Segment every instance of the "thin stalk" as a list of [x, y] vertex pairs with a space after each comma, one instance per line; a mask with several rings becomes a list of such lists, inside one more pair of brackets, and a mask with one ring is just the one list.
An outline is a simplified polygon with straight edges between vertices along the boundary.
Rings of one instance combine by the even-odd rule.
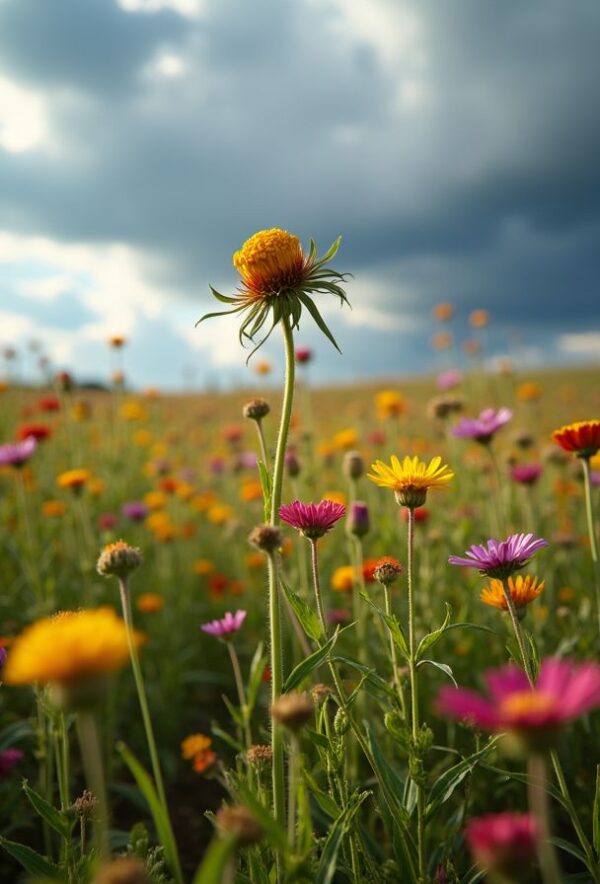
[[528, 761], [529, 782], [528, 789], [530, 810], [536, 821], [536, 836], [539, 860], [544, 884], [561, 884], [562, 878], [555, 851], [551, 842], [550, 817], [548, 794], [546, 788], [546, 763], [544, 755], [539, 754], [532, 754]]
[[[161, 768], [148, 705], [143, 676], [136, 645], [134, 639], [130, 596], [126, 579], [119, 579], [119, 585], [123, 617], [126, 627], [128, 643], [132, 668], [150, 756], [154, 779], [159, 799], [171, 832], [173, 843], [176, 844], [172, 830]], [[183, 881], [177, 849], [175, 849], [174, 863], [176, 867], [172, 870], [178, 884]]]
[[290, 741], [288, 761], [288, 841], [294, 851], [296, 847], [296, 793], [298, 786], [298, 770], [299, 750], [298, 741], [296, 735], [292, 733]]
[[[401, 682], [398, 660], [397, 651], [391, 631], [389, 631], [390, 652], [392, 664], [393, 682], [396, 689], [404, 718], [406, 718], [406, 709], [404, 693]], [[384, 602], [386, 615], [390, 618], [393, 614], [391, 602], [391, 592], [389, 586], [384, 585]]]
[[247, 750], [252, 744], [252, 738], [249, 717], [249, 713], [241, 670], [238, 656], [234, 645], [232, 641], [226, 642], [230, 656], [238, 695], [238, 699], [242, 716], [244, 733], [244, 737]]
[[523, 633], [512, 596], [508, 585], [507, 578], [501, 580], [505, 600], [522, 661], [523, 667], [529, 682], [532, 687], [534, 686], [533, 674], [531, 670], [531, 666], [525, 643]]
[[[409, 646], [409, 672], [411, 692], [411, 722], [413, 745], [416, 752], [420, 728], [416, 650], [415, 629], [415, 612], [413, 574], [414, 558], [415, 516], [414, 507], [408, 507], [407, 573], [408, 620]], [[417, 782], [417, 827], [418, 869], [420, 878], [425, 878], [425, 854], [424, 797], [422, 785]]]
[[596, 531], [592, 491], [591, 480], [590, 458], [581, 458], [584, 478], [584, 484], [586, 515], [590, 546], [594, 578], [595, 595], [599, 627], [600, 629], [600, 559]]
[[[293, 336], [288, 317], [284, 316], [281, 321], [284, 341], [286, 362], [283, 400], [280, 424], [277, 440], [273, 472], [270, 523], [275, 526], [279, 524], [279, 510], [281, 503], [285, 456], [293, 403], [295, 368], [295, 361]], [[283, 684], [283, 674], [280, 601], [279, 594], [277, 563], [275, 555], [269, 555], [269, 603], [271, 654], [271, 685], [273, 702], [281, 695]], [[284, 749], [280, 723], [272, 721], [273, 778], [273, 806], [275, 818], [280, 825], [285, 825]], [[277, 854], [278, 878], [281, 878], [282, 868], [281, 856]]]
[[106, 858], [109, 854], [108, 821], [109, 820], [107, 796], [99, 737], [94, 713], [88, 710], [80, 710], [77, 714], [77, 727], [81, 753], [88, 787], [98, 801], [94, 830], [94, 838], [98, 852]]
[[270, 463], [268, 452], [267, 450], [263, 427], [262, 424], [262, 420], [255, 420], [261, 455], [262, 460], [267, 470], [269, 469]]

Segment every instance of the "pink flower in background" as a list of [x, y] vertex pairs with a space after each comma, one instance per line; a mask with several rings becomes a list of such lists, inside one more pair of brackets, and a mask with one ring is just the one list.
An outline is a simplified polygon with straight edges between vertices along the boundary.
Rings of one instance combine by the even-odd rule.
[[465, 838], [472, 856], [479, 865], [494, 872], [511, 877], [516, 874], [523, 874], [525, 866], [536, 859], [536, 836], [537, 828], [535, 819], [529, 814], [509, 812], [504, 812], [471, 819], [465, 829]]
[[279, 511], [280, 519], [298, 530], [306, 537], [312, 540], [316, 540], [332, 529], [337, 521], [344, 516], [346, 509], [344, 505], [328, 500], [324, 500], [318, 503], [306, 504], [296, 500], [291, 503], [280, 507]]
[[456, 719], [467, 719], [480, 729], [495, 732], [512, 731], [525, 736], [528, 732], [543, 731], [555, 733], [561, 726], [600, 705], [600, 665], [591, 662], [580, 664], [556, 658], [548, 658], [543, 661], [536, 684], [531, 687], [523, 670], [513, 665], [486, 673], [489, 698], [465, 689], [444, 686], [438, 695], [437, 706], [441, 713]]
[[490, 408], [483, 410], [477, 418], [463, 418], [451, 429], [454, 436], [462, 438], [470, 438], [483, 444], [488, 444], [491, 440], [496, 432], [511, 420], [513, 416], [513, 412], [507, 408], [502, 408], [497, 411]]
[[525, 534], [521, 533], [511, 535], [503, 542], [493, 539], [488, 540], [486, 545], [474, 545], [465, 553], [466, 557], [450, 556], [448, 562], [454, 565], [477, 568], [482, 575], [502, 579], [509, 576], [526, 565], [535, 552], [549, 545], [547, 541], [532, 534]]
[[8, 466], [21, 467], [34, 453], [37, 446], [36, 440], [33, 436], [29, 436], [25, 440], [0, 446], [0, 466]]
[[511, 479], [519, 484], [528, 485], [532, 485], [536, 483], [542, 474], [543, 468], [541, 464], [532, 463], [530, 464], [519, 464], [512, 467], [509, 472]]
[[311, 361], [312, 357], [312, 350], [307, 347], [298, 347], [295, 352], [295, 359], [298, 364], [306, 364]]
[[451, 390], [460, 384], [464, 378], [460, 371], [451, 369], [440, 373], [437, 377], [436, 382], [438, 389], [445, 391]]
[[3, 778], [9, 775], [14, 767], [23, 759], [24, 754], [21, 750], [13, 748], [8, 748], [0, 752], [0, 778]]
[[238, 631], [246, 618], [247, 614], [246, 610], [238, 610], [233, 614], [227, 611], [223, 617], [202, 625], [201, 628], [206, 633], [225, 640], [230, 640], [230, 637]]

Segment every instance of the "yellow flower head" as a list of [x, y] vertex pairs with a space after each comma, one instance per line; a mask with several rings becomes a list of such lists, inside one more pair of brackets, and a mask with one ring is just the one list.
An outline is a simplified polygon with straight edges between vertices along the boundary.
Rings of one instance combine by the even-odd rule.
[[57, 478], [57, 483], [59, 487], [72, 490], [76, 492], [80, 491], [90, 480], [92, 476], [91, 472], [86, 469], [74, 469], [61, 473]]
[[355, 569], [349, 565], [347, 566], [339, 566], [333, 573], [331, 579], [331, 586], [334, 591], [339, 592], [351, 592], [355, 582], [356, 574]]
[[402, 462], [392, 454], [390, 467], [378, 459], [370, 468], [374, 471], [367, 476], [379, 486], [391, 488], [395, 493], [399, 505], [415, 508], [424, 505], [428, 489], [445, 488], [448, 482], [453, 478], [454, 474], [446, 465], [441, 465], [441, 460], [439, 456], [433, 458], [428, 465], [416, 457], [411, 458], [407, 455]]
[[407, 407], [404, 397], [398, 392], [394, 390], [382, 390], [377, 393], [375, 397], [375, 403], [377, 414], [381, 419], [385, 419], [398, 416], [404, 413]]
[[63, 500], [47, 500], [42, 503], [42, 513], [44, 517], [49, 518], [61, 516], [65, 513], [67, 506]]
[[[508, 577], [507, 585], [513, 602], [517, 610], [524, 608], [537, 598], [543, 590], [545, 585], [543, 581], [538, 583], [537, 577], [517, 575]], [[508, 607], [503, 589], [502, 581], [497, 579], [491, 579], [488, 586], [483, 589], [480, 596], [481, 602], [507, 612]]]
[[247, 296], [249, 300], [261, 299], [272, 294], [278, 294], [281, 289], [293, 287], [301, 281], [307, 265], [299, 238], [283, 230], [275, 228], [269, 230], [259, 231], [247, 240], [239, 251], [234, 254], [233, 263], [242, 278]]
[[345, 451], [356, 448], [359, 442], [359, 437], [357, 431], [352, 428], [346, 428], [336, 433], [333, 439], [333, 444], [336, 449]]
[[181, 750], [182, 758], [186, 760], [192, 759], [198, 754], [205, 751], [210, 748], [212, 741], [210, 737], [200, 733], [190, 735], [183, 740], [181, 744]]
[[[110, 607], [102, 607], [94, 610], [71, 611], [40, 620], [25, 629], [15, 641], [3, 672], [3, 679], [7, 684], [70, 683], [91, 677], [103, 675], [120, 669], [128, 660], [129, 651], [125, 624]], [[134, 641], [139, 645], [142, 641], [142, 634], [134, 633]]]
[[215, 565], [213, 561], [203, 558], [201, 558], [196, 560], [193, 564], [193, 570], [197, 575], [202, 576], [207, 576], [215, 571]]

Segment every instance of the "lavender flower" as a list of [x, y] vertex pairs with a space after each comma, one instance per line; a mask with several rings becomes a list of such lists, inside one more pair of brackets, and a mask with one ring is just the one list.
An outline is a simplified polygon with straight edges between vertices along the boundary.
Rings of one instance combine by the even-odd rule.
[[460, 384], [463, 378], [462, 373], [457, 370], [451, 369], [440, 373], [437, 377], [436, 382], [438, 389], [445, 391], [452, 389]]
[[139, 522], [145, 519], [149, 512], [148, 506], [140, 501], [132, 501], [123, 504], [122, 513], [124, 517], [134, 522]]
[[470, 438], [475, 440], [482, 444], [488, 444], [491, 440], [496, 432], [511, 420], [513, 415], [512, 411], [507, 408], [502, 408], [497, 411], [491, 408], [483, 410], [477, 418], [463, 418], [451, 429], [454, 436], [462, 438]]
[[20, 467], [32, 456], [36, 449], [37, 445], [36, 439], [32, 436], [28, 436], [25, 440], [0, 446], [0, 466], [9, 466]]
[[520, 464], [513, 466], [510, 470], [510, 477], [516, 482], [523, 485], [534, 485], [540, 477], [543, 469], [540, 464], [532, 463], [530, 464]]
[[526, 534], [521, 533], [510, 535], [506, 540], [501, 542], [494, 539], [487, 540], [487, 545], [474, 545], [465, 553], [466, 557], [451, 556], [447, 561], [451, 564], [466, 567], [474, 567], [479, 569], [480, 574], [499, 579], [505, 578], [524, 567], [536, 551], [549, 545], [547, 541], [530, 533]]
[[312, 503], [306, 504], [296, 500], [290, 504], [279, 507], [279, 515], [282, 520], [296, 529], [310, 540], [315, 540], [325, 535], [346, 512], [345, 506], [329, 500], [323, 500], [318, 503]]
[[230, 612], [226, 612], [223, 618], [212, 621], [201, 626], [202, 631], [228, 642], [234, 634], [240, 629], [248, 613], [243, 610], [237, 610], [234, 615]]

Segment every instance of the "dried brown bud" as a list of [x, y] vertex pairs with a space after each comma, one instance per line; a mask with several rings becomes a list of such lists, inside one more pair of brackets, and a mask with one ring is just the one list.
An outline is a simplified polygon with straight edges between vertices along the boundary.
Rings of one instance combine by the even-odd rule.
[[141, 860], [134, 858], [122, 857], [111, 862], [101, 868], [94, 880], [93, 884], [151, 884], [150, 879], [146, 872], [145, 865]]
[[246, 758], [249, 764], [257, 768], [265, 768], [272, 762], [272, 748], [268, 745], [264, 745], [258, 744], [250, 746], [246, 753]]
[[297, 731], [312, 718], [314, 711], [314, 707], [310, 698], [306, 693], [296, 692], [290, 692], [279, 697], [271, 706], [271, 716], [285, 727], [293, 731]]
[[281, 547], [283, 540], [282, 532], [276, 527], [268, 524], [261, 524], [254, 527], [247, 538], [250, 544], [267, 553], [272, 553]]
[[256, 398], [245, 404], [242, 411], [244, 417], [252, 420], [259, 421], [261, 420], [270, 413], [270, 406], [266, 400], [260, 398]]
[[402, 570], [401, 562], [392, 557], [383, 557], [377, 561], [373, 573], [376, 580], [384, 586], [388, 586], [395, 582], [400, 575]]
[[313, 700], [316, 705], [320, 705], [324, 703], [331, 695], [331, 690], [326, 684], [318, 683], [314, 685], [311, 691], [311, 695]]
[[258, 821], [252, 812], [246, 807], [242, 805], [226, 806], [218, 811], [215, 818], [217, 827], [223, 834], [233, 835], [240, 846], [245, 846], [256, 844], [263, 837], [263, 831]]
[[89, 819], [93, 814], [98, 804], [98, 799], [94, 796], [92, 792], [86, 789], [73, 803], [73, 809], [78, 816], [84, 819]]

